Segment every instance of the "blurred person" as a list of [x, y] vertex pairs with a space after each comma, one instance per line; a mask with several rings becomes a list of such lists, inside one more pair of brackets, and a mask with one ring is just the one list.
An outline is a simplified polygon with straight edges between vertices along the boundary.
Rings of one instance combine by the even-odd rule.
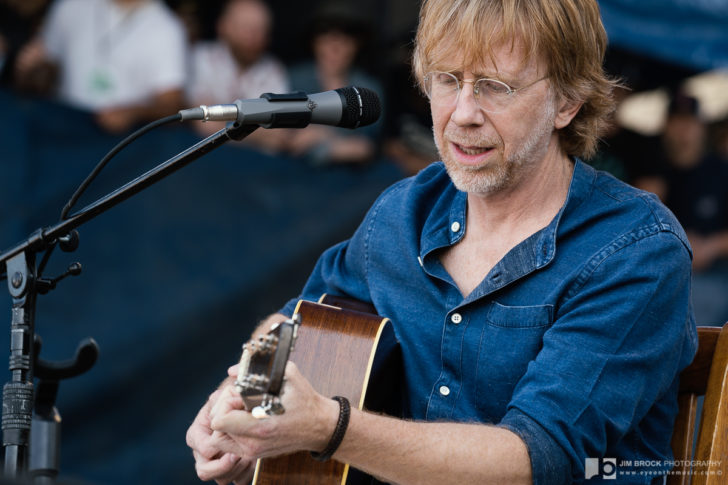
[[[51, 0], [0, 0], [0, 85], [7, 87], [13, 87], [13, 76], [15, 60], [19, 50], [31, 39], [36, 35], [48, 8]], [[47, 85], [47, 81], [43, 81], [51, 71], [43, 73], [38, 71], [35, 84], [24, 91], [32, 94], [37, 91], [36, 86], [41, 85]]]
[[[228, 104], [237, 99], [257, 98], [264, 93], [286, 93], [290, 90], [286, 69], [274, 56], [267, 52], [272, 25], [272, 13], [266, 4], [259, 0], [230, 0], [225, 4], [217, 22], [217, 41], [201, 42], [194, 46], [192, 54], [192, 73], [187, 94], [188, 101], [194, 105]], [[271, 151], [281, 151], [286, 135], [286, 130], [272, 130], [258, 129], [243, 141]], [[195, 124], [200, 133], [208, 135], [224, 127], [223, 122], [200, 122]]]
[[101, 127], [112, 133], [121, 133], [129, 130], [139, 123], [154, 120], [173, 113], [182, 107], [186, 69], [186, 49], [185, 32], [180, 22], [161, 0], [59, 0], [53, 5], [40, 35], [21, 50], [15, 66], [17, 83], [21, 86], [33, 84], [36, 73], [47, 65], [58, 69], [57, 83], [45, 87], [51, 91], [55, 91], [59, 99], [75, 107], [92, 111]]
[[700, 116], [699, 102], [695, 98], [678, 91], [672, 99], [668, 109], [668, 115], [661, 138], [661, 157], [664, 173], [660, 176], [661, 183], [656, 185], [658, 194], [675, 214], [687, 232], [693, 251], [693, 301], [697, 323], [707, 325], [721, 325], [728, 321], [728, 232], [728, 162], [708, 149], [707, 126]]
[[728, 117], [716, 123], [714, 127], [713, 146], [715, 147], [716, 153], [726, 161], [728, 161]]
[[[364, 46], [369, 27], [361, 18], [363, 14], [344, 4], [336, 3], [329, 3], [321, 7], [315, 17], [309, 36], [313, 59], [299, 64], [290, 69], [291, 86], [294, 90], [312, 93], [331, 90], [351, 85], [371, 89], [379, 94], [382, 106], [386, 105], [382, 96], [383, 91], [379, 82], [356, 66], [355, 62], [358, 54]], [[372, 125], [355, 130], [317, 125], [310, 126], [305, 130], [300, 130], [292, 133], [289, 142], [289, 148], [293, 154], [305, 156], [313, 165], [325, 165], [335, 163], [363, 163], [369, 161], [376, 155], [382, 122], [380, 121]]]
[[187, 41], [189, 45], [193, 45], [201, 39], [202, 35], [202, 24], [201, 26], [202, 7], [197, 0], [175, 0], [167, 3], [183, 24], [187, 37]]
[[432, 120], [427, 99], [422, 97], [419, 89], [412, 81], [411, 67], [409, 63], [412, 53], [410, 39], [413, 28], [407, 30], [406, 36], [397, 37], [390, 45], [386, 71], [386, 89], [388, 102], [385, 120], [383, 151], [386, 157], [391, 160], [407, 175], [413, 175], [438, 159], [437, 149], [432, 136]]

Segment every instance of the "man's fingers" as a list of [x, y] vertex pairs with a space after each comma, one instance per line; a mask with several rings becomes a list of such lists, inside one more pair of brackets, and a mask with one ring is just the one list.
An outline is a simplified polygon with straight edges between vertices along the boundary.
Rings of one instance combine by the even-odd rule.
[[253, 462], [239, 457], [231, 453], [226, 453], [217, 460], [196, 462], [196, 470], [198, 477], [203, 481], [208, 481], [213, 480], [220, 485], [226, 485], [232, 482], [247, 484], [252, 478]]
[[209, 444], [212, 447], [222, 453], [227, 452], [235, 452], [236, 450], [231, 448], [231, 444], [235, 444], [230, 437], [224, 433], [219, 431], [213, 431]]
[[197, 460], [195, 466], [198, 477], [203, 481], [218, 480], [227, 480], [223, 483], [228, 483], [232, 480], [236, 470], [236, 466], [241, 460], [240, 458], [227, 452], [218, 459], [210, 460]]
[[193, 422], [188, 429], [186, 435], [186, 442], [189, 447], [195, 449], [202, 443], [208, 440], [213, 431], [210, 427], [210, 411], [212, 404], [220, 397], [220, 391], [215, 391], [208, 399], [208, 400], [198, 413]]
[[221, 436], [225, 436], [227, 439], [222, 440], [216, 445], [221, 453], [231, 453], [237, 455], [246, 455], [250, 452], [240, 439], [236, 440], [230, 437], [219, 432], [215, 432], [220, 434]]
[[221, 407], [226, 406], [231, 409], [235, 408], [242, 409], [242, 398], [236, 390], [234, 385], [229, 385], [222, 389], [210, 411], [210, 417], [211, 417], [220, 412]]
[[297, 366], [294, 361], [289, 360], [288, 362], [287, 360], [285, 372], [287, 376], [298, 375], [300, 375], [300, 371], [299, 371]]
[[209, 422], [202, 424], [198, 416], [186, 432], [186, 442], [189, 447], [193, 449], [197, 448], [202, 443], [208, 439], [212, 433], [212, 431], [209, 426]]
[[234, 464], [229, 473], [225, 476], [221, 482], [222, 484], [227, 485], [231, 482], [238, 484], [245, 485], [249, 484], [252, 479], [255, 466], [255, 461], [252, 461], [240, 458], [232, 454], [227, 454], [227, 456]]
[[212, 406], [210, 410], [209, 416], [211, 422], [215, 416], [219, 414], [223, 408], [227, 407], [227, 404], [225, 402], [228, 398], [230, 396], [231, 386], [227, 386], [222, 389], [220, 394]]
[[229, 410], [229, 411], [215, 416], [211, 424], [213, 430], [219, 431], [231, 435], [236, 435], [238, 436], [245, 435], [252, 427], [260, 425], [260, 421], [246, 411], [236, 410]]
[[[219, 456], [222, 450], [219, 444], [224, 441], [219, 435], [219, 433], [213, 433], [212, 435], [200, 440], [196, 442], [196, 445], [193, 450], [206, 459], [213, 459]], [[233, 450], [225, 450], [229, 452]]]
[[209, 403], [213, 403], [216, 402], [219, 397], [222, 393], [222, 389], [217, 389], [209, 396], [208, 401]]
[[239, 393], [235, 390], [234, 386], [227, 386], [223, 391], [210, 412], [210, 417], [211, 421], [215, 419], [215, 417], [223, 415], [233, 410], [240, 410], [244, 407], [242, 399]]
[[224, 390], [211, 415], [211, 421], [210, 425], [213, 430], [228, 434], [237, 435], [244, 435], [249, 428], [259, 423], [258, 420], [253, 417], [249, 412], [242, 410], [243, 406], [242, 399], [232, 386], [230, 386]]

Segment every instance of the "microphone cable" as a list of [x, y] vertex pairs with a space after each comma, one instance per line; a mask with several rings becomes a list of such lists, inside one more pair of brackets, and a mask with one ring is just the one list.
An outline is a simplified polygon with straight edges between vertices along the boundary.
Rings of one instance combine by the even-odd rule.
[[152, 122], [135, 131], [120, 142], [106, 154], [87, 177], [76, 190], [64, 207], [61, 214], [59, 223], [66, 219], [69, 212], [88, 187], [110, 161], [115, 156], [123, 149], [138, 138], [155, 128], [176, 121], [181, 121], [182, 117], [180, 113], [176, 113]]
[[[160, 126], [177, 121], [182, 121], [181, 113], [177, 113], [154, 121], [140, 128], [125, 138], [109, 151], [94, 168], [72, 195], [61, 211], [59, 222], [66, 220], [70, 211], [93, 181], [94, 181], [103, 169], [111, 160], [116, 155], [127, 146], [140, 137], [150, 131]], [[37, 277], [40, 278], [58, 241], [54, 241], [45, 252], [37, 271]]]

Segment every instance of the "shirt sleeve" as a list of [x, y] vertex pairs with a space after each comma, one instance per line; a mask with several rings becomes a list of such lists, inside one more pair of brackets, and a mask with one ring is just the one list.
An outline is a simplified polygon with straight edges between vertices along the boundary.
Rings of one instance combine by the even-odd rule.
[[[697, 346], [697, 336], [690, 306], [690, 254], [684, 244], [671, 232], [659, 232], [645, 237], [624, 236], [591, 258], [567, 293], [552, 326], [544, 335], [542, 349], [516, 387], [506, 414], [499, 425], [511, 430], [523, 439], [529, 450], [535, 484], [583, 482], [586, 457], [602, 457], [610, 445], [618, 442], [657, 405], [661, 407], [657, 424], [672, 423], [676, 412], [677, 375], [692, 359]], [[670, 456], [670, 449], [653, 450], [659, 456]]]
[[54, 2], [49, 11], [41, 34], [42, 41], [47, 54], [52, 60], [58, 61], [62, 54], [66, 48], [66, 39], [65, 30], [73, 22], [69, 23], [69, 15], [73, 16], [73, 6], [67, 1], [62, 0]]

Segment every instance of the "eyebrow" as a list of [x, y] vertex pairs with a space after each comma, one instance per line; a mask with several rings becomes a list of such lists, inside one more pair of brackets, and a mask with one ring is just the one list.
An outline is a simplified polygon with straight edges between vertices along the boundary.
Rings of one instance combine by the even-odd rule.
[[[500, 81], [505, 83], [509, 85], [509, 86], [516, 82], [514, 77], [502, 72], [498, 73], [488, 74], [473, 72], [473, 77], [475, 80], [482, 79], [492, 79]], [[460, 79], [464, 78], [463, 77], [463, 71], [459, 70], [450, 70], [442, 72], [448, 72], [454, 75]]]

